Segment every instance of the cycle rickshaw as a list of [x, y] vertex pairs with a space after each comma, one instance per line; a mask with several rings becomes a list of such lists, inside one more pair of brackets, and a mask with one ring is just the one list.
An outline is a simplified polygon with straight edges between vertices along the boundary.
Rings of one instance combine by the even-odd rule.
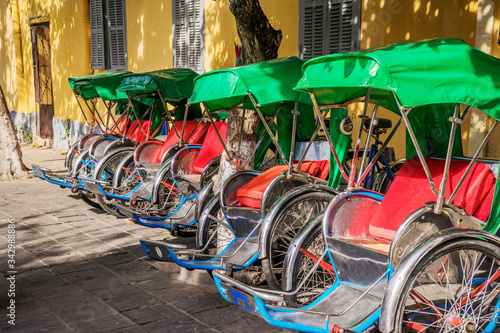
[[[248, 286], [226, 275], [224, 271], [215, 271], [213, 275], [221, 295], [229, 301], [256, 312], [272, 325], [309, 332], [369, 332], [379, 330], [383, 332], [495, 332], [500, 316], [500, 240], [496, 235], [500, 227], [498, 161], [479, 158], [500, 120], [500, 61], [456, 39], [439, 40], [394, 44], [361, 52], [331, 55], [311, 60], [304, 65], [302, 78], [295, 89], [309, 94], [318, 113], [321, 105], [342, 104], [362, 97], [368, 103], [386, 108], [400, 115], [407, 129], [407, 152], [408, 158], [385, 195], [359, 188], [364, 176], [363, 163], [357, 179], [351, 174], [348, 188], [331, 201], [325, 212], [309, 220], [293, 240], [287, 253], [283, 270], [282, 290], [276, 291]], [[471, 113], [471, 106], [481, 110], [493, 119], [494, 123], [476, 151], [470, 153], [471, 158], [465, 158], [461, 152], [461, 126]], [[441, 129], [447, 140], [435, 140], [430, 145], [428, 127], [432, 127], [433, 119], [446, 119], [448, 124]]]
[[[163, 261], [172, 261], [185, 268], [211, 270], [219, 268], [237, 270], [255, 263], [262, 243], [277, 232], [283, 232], [278, 225], [266, 225], [274, 221], [265, 219], [277, 199], [289, 190], [305, 184], [317, 184], [314, 189], [326, 194], [321, 200], [295, 202], [299, 207], [313, 215], [324, 208], [336, 191], [327, 185], [326, 179], [330, 174], [337, 175], [339, 170], [330, 167], [329, 154], [322, 158], [308, 157], [308, 151], [318, 137], [319, 128], [316, 124], [310, 101], [292, 90], [300, 75], [303, 62], [294, 56], [235, 68], [210, 72], [196, 77], [195, 88], [189, 103], [201, 102], [209, 117], [220, 109], [226, 112], [236, 112], [235, 107], [243, 109], [243, 114], [256, 111], [266, 131], [260, 137], [254, 149], [253, 154], [260, 148], [265, 134], [274, 142], [277, 157], [283, 163], [262, 171], [239, 170], [223, 183], [218, 193], [205, 204], [199, 216], [196, 234], [196, 243], [188, 244], [169, 243], [146, 240], [140, 242], [150, 258]], [[339, 162], [344, 160], [351, 139], [337, 130], [331, 132], [338, 152], [336, 156]], [[247, 166], [252, 156], [242, 161], [237, 155], [241, 141], [233, 147], [224, 146], [225, 157], [238, 166]], [[295, 156], [296, 142], [298, 147], [303, 143], [302, 156]], [[331, 125], [339, 120], [331, 117]], [[243, 126], [243, 120], [238, 126]], [[213, 86], [219, 87], [214, 91]]]
[[[109, 74], [102, 74], [79, 77], [69, 77], [68, 81], [76, 99], [82, 114], [89, 128], [89, 132], [76, 142], [69, 150], [66, 156], [63, 170], [57, 171], [50, 170], [36, 165], [31, 166], [37, 177], [65, 188], [71, 188], [74, 192], [78, 192], [87, 203], [98, 206], [92, 193], [81, 191], [81, 183], [76, 178], [87, 165], [89, 158], [88, 151], [97, 140], [107, 144], [119, 145], [124, 142], [123, 138], [139, 130], [131, 127], [127, 97], [116, 90], [123, 76], [132, 72], [120, 72]], [[101, 100], [105, 110], [101, 115], [98, 105]]]
[[199, 107], [194, 106], [186, 107], [187, 98], [191, 95], [193, 87], [193, 79], [198, 75], [191, 70], [179, 68], [161, 70], [143, 73], [130, 74], [123, 78], [117, 90], [126, 94], [132, 107], [140, 103], [148, 105], [152, 110], [151, 114], [157, 116], [164, 115], [163, 127], [168, 129], [168, 134], [145, 140], [136, 147], [114, 151], [101, 160], [91, 178], [86, 180], [86, 187], [95, 194], [103, 209], [112, 214], [122, 216], [114, 207], [119, 204], [127, 205], [133, 200], [143, 201], [153, 196], [153, 186], [157, 177], [166, 166], [167, 162], [185, 145], [201, 144], [207, 133], [209, 124], [203, 121]]

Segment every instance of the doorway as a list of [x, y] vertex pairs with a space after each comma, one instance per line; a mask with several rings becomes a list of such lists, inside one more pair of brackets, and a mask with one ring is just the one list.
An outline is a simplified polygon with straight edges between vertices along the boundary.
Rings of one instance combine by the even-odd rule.
[[38, 105], [38, 110], [36, 119], [38, 135], [43, 139], [53, 139], [53, 122], [54, 113], [51, 70], [50, 37], [49, 22], [31, 25], [31, 39], [33, 59], [34, 80], [35, 94], [35, 101]]

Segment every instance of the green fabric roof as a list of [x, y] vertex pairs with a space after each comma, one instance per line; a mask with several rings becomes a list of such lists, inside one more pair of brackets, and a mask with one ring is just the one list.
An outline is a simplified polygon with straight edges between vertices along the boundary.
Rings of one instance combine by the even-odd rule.
[[123, 77], [119, 86], [118, 90], [123, 92], [127, 91], [129, 94], [134, 95], [152, 93], [160, 90], [163, 96], [167, 100], [177, 100], [189, 97], [192, 93], [194, 85], [193, 80], [198, 74], [190, 69], [180, 68], [174, 68], [170, 69], [166, 69], [148, 72], [144, 73], [130, 74]]
[[330, 55], [310, 60], [303, 65], [303, 76], [294, 89], [305, 92], [313, 91], [320, 105], [341, 103], [366, 95], [368, 86], [372, 88], [370, 100], [394, 111], [399, 112], [391, 92], [394, 92], [402, 106], [409, 107], [432, 104], [459, 103], [477, 107], [496, 119], [500, 119], [500, 59], [490, 56], [458, 39], [436, 39], [410, 43], [398, 43], [359, 52]]
[[102, 98], [104, 100], [112, 100], [127, 99], [126, 94], [117, 90], [123, 76], [132, 72], [127, 71], [125, 72], [98, 74], [89, 76], [75, 77], [69, 77], [68, 81], [72, 90], [78, 95], [86, 99], [98, 97]]
[[[195, 87], [190, 99], [190, 104], [206, 102], [208, 107], [211, 111], [215, 111], [229, 108], [245, 102], [248, 90], [252, 92], [258, 104], [263, 105], [285, 101], [291, 102], [298, 101], [310, 104], [309, 98], [293, 91], [293, 88], [302, 75], [301, 68], [303, 62], [296, 57], [287, 57], [239, 67], [212, 71], [198, 76], [195, 80]], [[261, 111], [265, 114], [269, 115], [274, 113], [272, 109], [262, 108]], [[249, 100], [247, 100], [247, 107], [254, 109]]]

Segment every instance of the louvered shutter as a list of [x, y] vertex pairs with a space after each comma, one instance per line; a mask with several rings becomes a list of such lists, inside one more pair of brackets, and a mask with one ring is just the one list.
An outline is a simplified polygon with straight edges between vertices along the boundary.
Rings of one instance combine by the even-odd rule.
[[325, 54], [337, 53], [354, 51], [359, 49], [359, 36], [360, 26], [359, 28], [360, 19], [359, 14], [360, 10], [359, 1], [353, 0], [330, 0], [329, 14], [328, 47]]
[[173, 17], [174, 53], [174, 67], [186, 67], [191, 69], [200, 73], [204, 71], [204, 8], [202, 0], [173, 0]]
[[307, 0], [303, 2], [303, 7], [302, 11], [303, 15], [299, 25], [301, 30], [300, 38], [301, 42], [301, 46], [300, 55], [303, 60], [308, 60], [320, 56], [324, 54], [323, 47], [323, 41], [325, 38], [325, 26], [327, 9], [327, 5], [326, 1], [318, 0], [313, 1]]
[[308, 60], [320, 56], [334, 53], [354, 51], [359, 49], [360, 19], [360, 0], [303, 0], [300, 2], [299, 33], [299, 56], [304, 60]]
[[90, 18], [91, 40], [91, 69], [104, 69], [105, 65], [104, 24], [103, 5], [102, 0], [90, 0], [89, 7], [90, 5]]
[[127, 69], [127, 55], [126, 32], [126, 27], [125, 0], [106, 0], [106, 9], [108, 25], [108, 36], [109, 54], [110, 70], [120, 70]]
[[204, 69], [203, 49], [204, 50], [203, 36], [204, 18], [202, 5], [202, 1], [197, 0], [195, 1], [188, 1], [188, 10], [187, 23], [188, 33], [187, 48], [188, 52], [187, 67], [193, 70], [201, 73]]
[[186, 5], [185, 0], [173, 0], [173, 14], [174, 20], [173, 24], [174, 46], [174, 67], [186, 67], [187, 59], [187, 53], [186, 30]]

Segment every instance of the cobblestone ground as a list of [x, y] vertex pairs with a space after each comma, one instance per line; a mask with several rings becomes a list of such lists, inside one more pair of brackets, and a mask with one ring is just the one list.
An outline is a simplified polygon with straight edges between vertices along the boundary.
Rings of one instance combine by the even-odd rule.
[[[180, 270], [174, 263], [161, 263], [148, 260], [138, 242], [140, 238], [160, 239], [165, 236], [163, 230], [128, 224], [122, 219], [115, 218], [87, 205], [70, 191], [37, 179], [33, 178], [0, 184], [0, 270], [4, 276], [0, 283], [0, 332], [13, 332], [226, 332], [286, 332], [269, 325], [259, 317], [227, 302], [218, 294], [213, 283], [204, 271], [194, 275]], [[56, 151], [24, 147], [26, 165], [36, 160], [39, 165], [61, 168], [63, 157]], [[7, 243], [8, 227], [10, 219], [15, 219], [15, 265], [9, 268]], [[15, 300], [15, 327], [8, 323], [7, 308], [11, 299]], [[8, 296], [12, 280], [8, 280], [10, 270], [15, 270], [15, 297]], [[182, 276], [204, 282], [203, 286], [190, 284], [178, 279]]]

